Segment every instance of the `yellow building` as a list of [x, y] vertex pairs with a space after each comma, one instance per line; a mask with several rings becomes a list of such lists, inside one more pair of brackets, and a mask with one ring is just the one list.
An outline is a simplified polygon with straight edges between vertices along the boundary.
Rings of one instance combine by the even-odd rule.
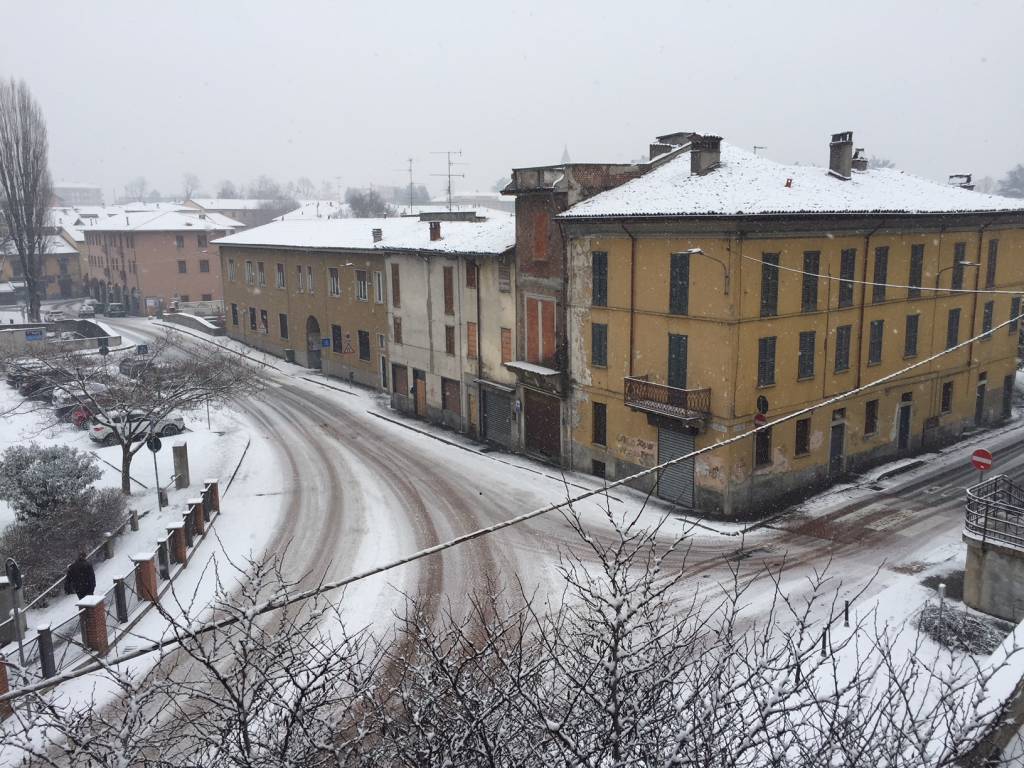
[[[752, 429], [759, 409], [771, 421], [869, 384], [992, 328], [992, 334], [880, 385], [664, 470], [655, 490], [661, 498], [707, 513], [729, 517], [759, 516], [870, 465], [956, 441], [968, 427], [998, 422], [1008, 417], [1017, 357], [1019, 291], [1024, 292], [1024, 203], [925, 181], [891, 169], [868, 170], [853, 150], [852, 133], [833, 136], [829, 168], [781, 165], [696, 134], [675, 134], [670, 142], [652, 147], [654, 168], [640, 178], [574, 206], [559, 217], [568, 245], [571, 466], [615, 480]], [[653, 476], [638, 484], [653, 487]]]

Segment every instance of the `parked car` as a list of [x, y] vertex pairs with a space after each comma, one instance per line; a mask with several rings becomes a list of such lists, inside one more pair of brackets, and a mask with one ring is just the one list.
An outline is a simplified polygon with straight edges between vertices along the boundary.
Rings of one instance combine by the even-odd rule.
[[126, 317], [127, 312], [124, 304], [120, 303], [110, 303], [106, 305], [105, 314], [108, 317]]
[[89, 304], [83, 304], [78, 311], [78, 318], [94, 318], [96, 313], [93, 305]]
[[20, 381], [17, 392], [25, 397], [47, 401], [51, 399], [55, 387], [72, 380], [73, 375], [64, 371], [52, 369], [38, 369], [26, 374]]
[[88, 382], [84, 384], [75, 384], [61, 385], [54, 388], [52, 400], [56, 415], [61, 419], [70, 418], [72, 412], [82, 406], [82, 401], [97, 401], [104, 405], [110, 390], [105, 384]]
[[45, 366], [41, 361], [25, 360], [13, 360], [8, 362], [5, 368], [5, 380], [8, 385], [14, 388], [18, 388], [26, 377], [40, 370]]
[[56, 322], [70, 319], [66, 312], [60, 310], [55, 310], [51, 311], [43, 312], [43, 320], [46, 322]]
[[173, 436], [184, 430], [184, 422], [182, 416], [170, 415], [154, 422], [146, 418], [145, 413], [138, 411], [110, 412], [104, 415], [94, 415], [90, 423], [89, 437], [95, 442], [105, 445], [113, 445], [118, 443], [115, 430], [130, 437], [132, 443], [147, 439], [150, 435]]
[[93, 415], [91, 409], [85, 405], [80, 405], [70, 413], [69, 419], [74, 426], [79, 429], [86, 429], [90, 424]]

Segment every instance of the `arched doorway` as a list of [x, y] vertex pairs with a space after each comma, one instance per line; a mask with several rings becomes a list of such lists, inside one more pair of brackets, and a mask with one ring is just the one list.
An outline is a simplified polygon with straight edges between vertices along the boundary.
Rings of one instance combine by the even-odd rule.
[[319, 324], [317, 320], [314, 316], [309, 316], [306, 325], [307, 355], [307, 365], [309, 368], [322, 369], [321, 348], [321, 333]]

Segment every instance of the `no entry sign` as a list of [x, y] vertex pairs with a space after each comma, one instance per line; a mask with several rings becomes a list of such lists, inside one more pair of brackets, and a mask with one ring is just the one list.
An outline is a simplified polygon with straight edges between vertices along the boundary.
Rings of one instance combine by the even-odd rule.
[[985, 449], [978, 449], [971, 455], [971, 462], [975, 469], [983, 472], [991, 469], [993, 460], [991, 452]]
[[754, 423], [755, 427], [760, 427], [764, 426], [767, 422], [767, 418], [765, 414], [759, 412], [754, 415]]

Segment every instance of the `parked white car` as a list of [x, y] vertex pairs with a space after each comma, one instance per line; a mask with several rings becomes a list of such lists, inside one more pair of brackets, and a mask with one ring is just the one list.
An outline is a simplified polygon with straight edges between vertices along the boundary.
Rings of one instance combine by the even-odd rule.
[[100, 414], [93, 416], [89, 429], [89, 437], [95, 442], [105, 445], [112, 445], [118, 442], [115, 429], [122, 434], [130, 434], [131, 443], [147, 439], [152, 435], [173, 436], [184, 430], [184, 422], [182, 416], [170, 415], [154, 423], [147, 419], [143, 412], [133, 411], [127, 413], [122, 412], [110, 412], [106, 415]]

